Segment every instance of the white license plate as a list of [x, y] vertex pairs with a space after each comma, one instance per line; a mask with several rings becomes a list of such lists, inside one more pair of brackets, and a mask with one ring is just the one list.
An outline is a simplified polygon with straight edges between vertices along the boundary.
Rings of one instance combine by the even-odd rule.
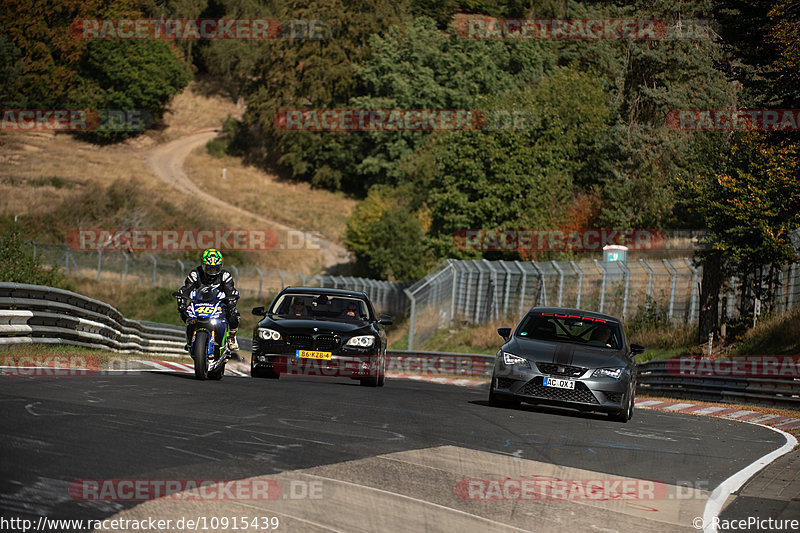
[[574, 390], [575, 386], [575, 381], [563, 379], [559, 379], [550, 377], [544, 377], [544, 386], [549, 387]]

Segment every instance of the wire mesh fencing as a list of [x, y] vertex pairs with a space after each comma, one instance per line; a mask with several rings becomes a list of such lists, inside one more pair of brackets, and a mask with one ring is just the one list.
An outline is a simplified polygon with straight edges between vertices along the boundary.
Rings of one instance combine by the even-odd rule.
[[[533, 306], [569, 307], [590, 310], [628, 319], [646, 310], [657, 310], [673, 322], [696, 323], [700, 313], [700, 284], [703, 271], [688, 258], [605, 262], [596, 260], [535, 262], [529, 261], [448, 260], [424, 278], [414, 282], [393, 282], [356, 277], [323, 275], [310, 276], [286, 271], [229, 266], [241, 295], [264, 299], [290, 285], [331, 287], [365, 292], [369, 296], [378, 312], [409, 318], [408, 349], [413, 349], [432, 337], [439, 329], [461, 323], [477, 325], [503, 320], [515, 321]], [[111, 252], [74, 250], [65, 245], [31, 243], [34, 254], [42, 263], [56, 266], [67, 275], [92, 279], [144, 284], [156, 287], [178, 287], [194, 265], [173, 259], [115, 251]], [[770, 308], [779, 312], [789, 311], [800, 305], [800, 264], [791, 264], [780, 270], [777, 276], [778, 284]], [[740, 315], [740, 305], [750, 297], [741, 292], [741, 282], [732, 276], [726, 282], [720, 301], [720, 314], [730, 320]]]

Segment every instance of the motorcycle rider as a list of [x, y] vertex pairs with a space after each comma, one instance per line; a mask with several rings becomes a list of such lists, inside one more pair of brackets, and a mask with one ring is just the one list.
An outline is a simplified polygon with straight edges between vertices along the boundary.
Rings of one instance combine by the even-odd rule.
[[[204, 251], [202, 255], [202, 264], [191, 271], [186, 278], [180, 292], [187, 297], [191, 291], [203, 286], [218, 286], [225, 293], [226, 305], [226, 318], [229, 328], [227, 344], [229, 350], [236, 352], [239, 348], [236, 336], [238, 330], [240, 316], [236, 306], [240, 293], [235, 289], [234, 280], [229, 271], [223, 268], [224, 261], [221, 252], [213, 248]], [[184, 308], [178, 307], [184, 324], [187, 319]], [[189, 330], [187, 326], [187, 350], [188, 348]], [[233, 359], [239, 359], [235, 355]]]

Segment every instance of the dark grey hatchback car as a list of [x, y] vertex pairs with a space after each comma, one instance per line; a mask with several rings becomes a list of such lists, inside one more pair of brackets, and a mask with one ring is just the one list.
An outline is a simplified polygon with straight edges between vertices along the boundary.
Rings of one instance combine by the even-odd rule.
[[499, 328], [498, 332], [506, 341], [498, 352], [490, 385], [489, 402], [491, 406], [518, 407], [521, 402], [552, 405], [582, 410], [603, 412], [619, 422], [627, 422], [633, 415], [636, 384], [636, 370], [635, 355], [643, 352], [645, 347], [634, 344], [629, 345], [620, 322], [616, 317], [584, 310], [540, 307], [531, 309], [523, 318], [512, 333], [510, 328]]

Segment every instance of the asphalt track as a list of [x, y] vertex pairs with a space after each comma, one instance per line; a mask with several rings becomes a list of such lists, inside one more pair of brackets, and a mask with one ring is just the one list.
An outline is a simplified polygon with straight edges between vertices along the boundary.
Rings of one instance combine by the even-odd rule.
[[[280, 531], [599, 531], [603, 532], [696, 531], [691, 520], [701, 515], [710, 491], [731, 475], [786, 443], [782, 435], [762, 427], [721, 419], [639, 410], [628, 424], [614, 422], [601, 415], [529, 406], [513, 410], [488, 407], [484, 390], [404, 380], [388, 380], [385, 388], [371, 389], [349, 380], [284, 378], [277, 381], [226, 376], [221, 382], [198, 382], [189, 374], [155, 372], [66, 377], [0, 377], [0, 412], [4, 424], [0, 444], [0, 517], [82, 518], [280, 517]], [[168, 501], [85, 501], [68, 491], [75, 480], [100, 479], [183, 480], [191, 479], [240, 480], [256, 477], [280, 482], [283, 492], [276, 500]], [[654, 497], [609, 493], [602, 499], [546, 496], [522, 501], [474, 501], [464, 496], [465, 479], [655, 480], [660, 488]], [[304, 485], [319, 488], [315, 499], [289, 492]]]

